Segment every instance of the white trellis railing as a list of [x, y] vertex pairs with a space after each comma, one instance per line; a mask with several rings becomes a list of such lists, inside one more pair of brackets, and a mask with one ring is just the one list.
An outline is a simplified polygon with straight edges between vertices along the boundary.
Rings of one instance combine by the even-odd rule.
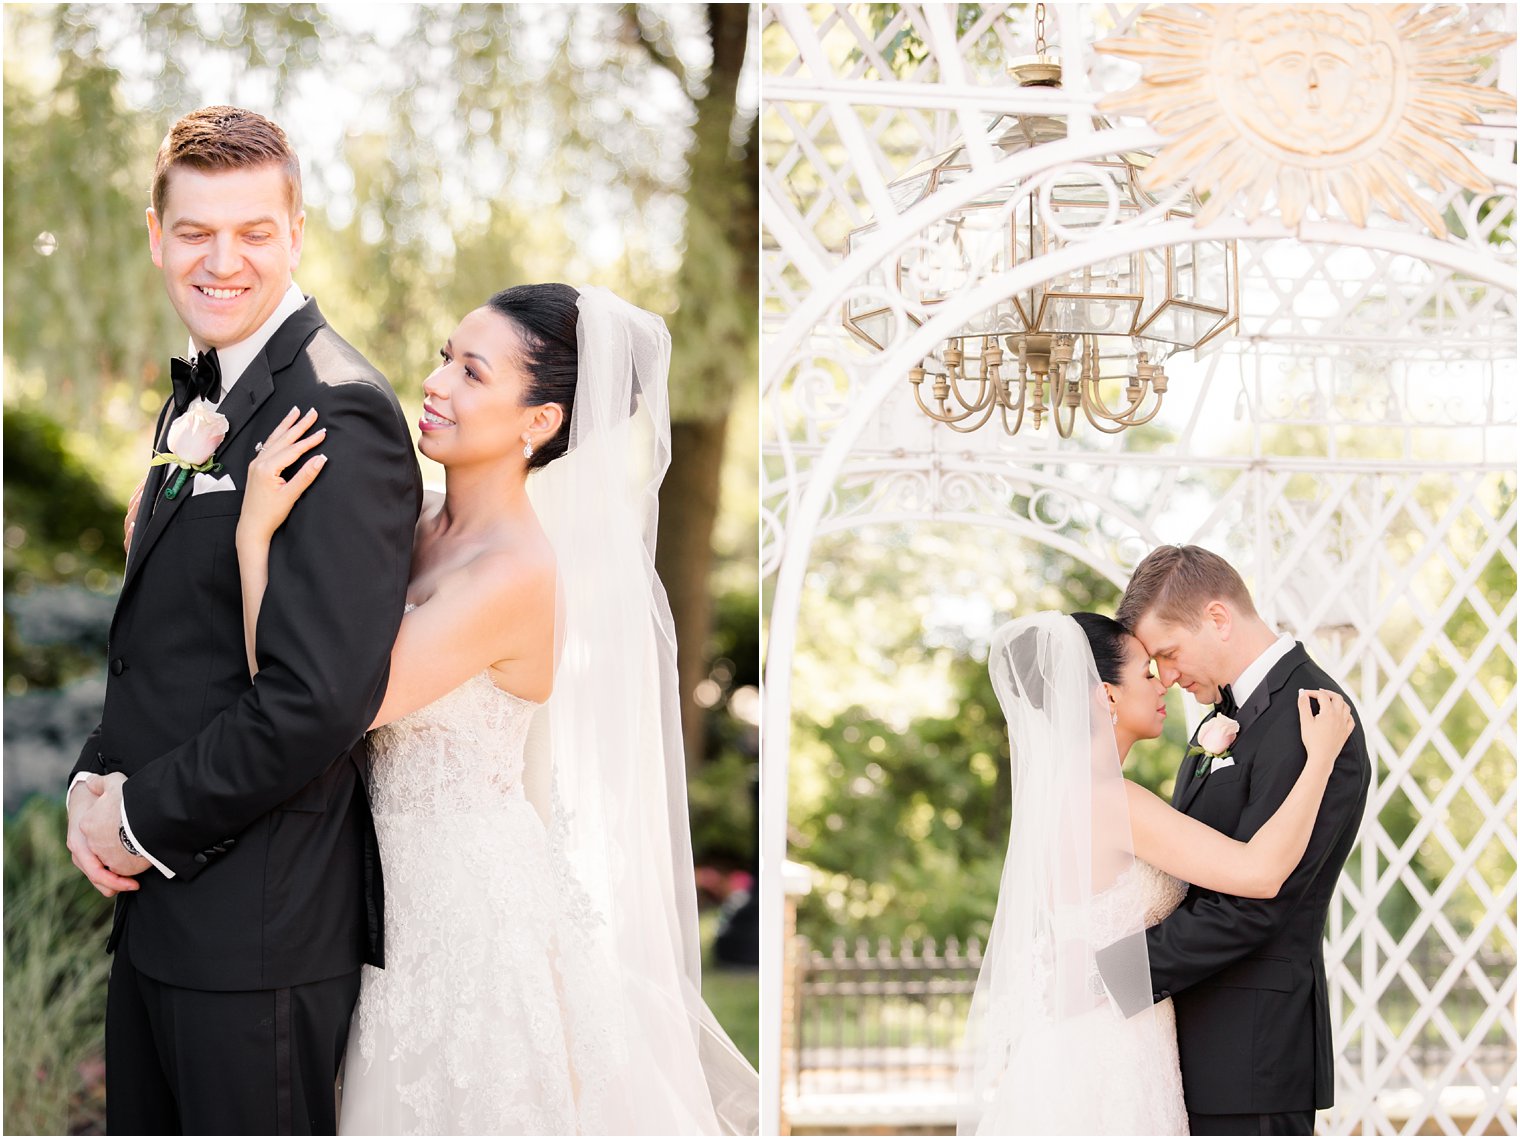
[[[1097, 39], [1128, 33], [1144, 6], [1052, 5], [1067, 84], [1060, 93], [1020, 91], [1002, 73], [1008, 58], [1032, 53], [1031, 17], [1024, 5], [852, 5], [769, 6], [763, 24], [764, 409], [763, 552], [769, 607], [762, 849], [764, 937], [779, 938], [793, 666], [808, 650], [800, 631], [813, 548], [835, 532], [933, 521], [996, 528], [1065, 552], [1117, 583], [1153, 544], [1194, 541], [1229, 554], [1245, 572], [1266, 617], [1295, 633], [1353, 692], [1368, 726], [1376, 770], [1360, 844], [1343, 877], [1326, 938], [1339, 1052], [1337, 1106], [1320, 1120], [1331, 1133], [1515, 1132], [1516, 394], [1514, 113], [1488, 113], [1461, 150], [1494, 182], [1490, 193], [1431, 188], [1430, 205], [1458, 221], [1442, 239], [1385, 218], [1361, 227], [1334, 216], [1287, 225], [1226, 215], [1207, 227], [1145, 216], [969, 288], [926, 313], [885, 289], [876, 268], [971, 195], [1119, 149], [1155, 147], [1160, 137], [1139, 119], [1092, 129], [1095, 102], [1135, 80], [1134, 65], [1091, 51]], [[1003, 294], [1119, 252], [1222, 237], [1240, 242], [1241, 331], [1204, 362], [1175, 366], [1163, 447], [1138, 451], [1127, 438], [954, 435], [916, 413], [903, 376], [939, 340]], [[959, 134], [969, 138], [973, 171], [946, 191], [898, 214], [885, 185]], [[1069, 138], [1005, 159], [977, 141], [992, 111], [1068, 115]], [[762, 974], [763, 1111], [777, 1123], [780, 967], [772, 953]], [[866, 294], [896, 311], [899, 325], [883, 352], [865, 352], [839, 329], [845, 299]], [[1464, 15], [1471, 29], [1513, 29], [1513, 7], [1475, 4]], [[1497, 54], [1480, 80], [1514, 92], [1514, 47]], [[846, 258], [844, 235], [874, 220], [874, 241]]]

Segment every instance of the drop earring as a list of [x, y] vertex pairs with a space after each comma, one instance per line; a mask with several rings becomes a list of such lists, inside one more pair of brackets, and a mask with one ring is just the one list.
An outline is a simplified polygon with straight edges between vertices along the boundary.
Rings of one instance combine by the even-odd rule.
[[531, 459], [534, 453], [530, 437], [526, 432], [522, 437], [524, 441], [523, 453], [524, 459]]
[[1114, 726], [1117, 726], [1118, 719], [1116, 711], [1115, 713], [1111, 713], [1111, 721]]

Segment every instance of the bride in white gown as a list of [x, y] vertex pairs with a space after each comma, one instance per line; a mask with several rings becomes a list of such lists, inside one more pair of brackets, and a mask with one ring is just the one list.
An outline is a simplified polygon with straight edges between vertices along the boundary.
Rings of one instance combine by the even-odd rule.
[[[506, 290], [461, 320], [424, 385], [420, 450], [446, 468], [446, 494], [430, 494], [417, 525], [406, 607], [371, 745], [370, 796], [385, 880], [385, 969], [364, 968], [345, 1064], [339, 1130], [352, 1134], [754, 1134], [758, 1113], [755, 1075], [702, 1003], [671, 618], [653, 564], [656, 494], [669, 461], [668, 336], [663, 321], [603, 290], [539, 284]], [[274, 533], [322, 468], [314, 416], [291, 413], [251, 464], [238, 536], [250, 665]]]
[[[1353, 727], [1349, 709], [1337, 693], [1316, 690], [1299, 696], [1307, 763], [1287, 800], [1248, 843], [1238, 842], [1187, 816], [1121, 774], [1122, 763], [1136, 739], [1159, 737], [1165, 720], [1164, 685], [1153, 675], [1143, 646], [1110, 617], [1046, 612], [1005, 624], [994, 636], [988, 667], [1009, 728], [1013, 769], [1010, 837], [994, 919], [967, 1024], [959, 1134], [1187, 1134], [1172, 1002], [1152, 1003], [1144, 929], [1159, 922], [1182, 902], [1189, 883], [1241, 896], [1270, 898], [1302, 857], [1334, 760]], [[1321, 701], [1318, 715], [1310, 711], [1309, 696]], [[1126, 1019], [1120, 1008], [1142, 1009]]]

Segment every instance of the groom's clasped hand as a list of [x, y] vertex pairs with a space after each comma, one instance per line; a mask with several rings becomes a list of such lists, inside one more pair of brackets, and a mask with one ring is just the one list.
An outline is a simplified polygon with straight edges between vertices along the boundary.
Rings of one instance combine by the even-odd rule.
[[[73, 863], [102, 895], [109, 898], [120, 892], [138, 890], [136, 877], [152, 867], [147, 859], [129, 852], [123, 845], [119, 821], [121, 785], [126, 781], [126, 775], [118, 772], [102, 776], [93, 774], [79, 781], [70, 792], [70, 806], [77, 796], [82, 806], [77, 814], [71, 809], [66, 842]], [[93, 797], [93, 803], [83, 798], [87, 795]]]

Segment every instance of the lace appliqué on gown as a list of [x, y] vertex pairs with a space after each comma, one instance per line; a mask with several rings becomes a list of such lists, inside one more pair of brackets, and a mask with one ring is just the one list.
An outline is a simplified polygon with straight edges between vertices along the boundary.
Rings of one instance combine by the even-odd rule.
[[371, 803], [386, 877], [386, 969], [365, 967], [346, 1060], [340, 1127], [345, 1134], [590, 1134], [605, 1131], [603, 1102], [608, 1074], [619, 1070], [620, 1043], [606, 1021], [607, 1002], [590, 947], [598, 919], [523, 788], [524, 743], [537, 705], [497, 689], [483, 672], [436, 702], [373, 733]]
[[[1168, 999], [1155, 1005], [1154, 1018], [1122, 1020], [1106, 1005], [1091, 1013], [1020, 1034], [1021, 1043], [1011, 1048], [1006, 1072], [991, 1105], [979, 1121], [979, 1135], [1041, 1134], [1185, 1135], [1187, 1128], [1172, 1002]], [[1136, 891], [1147, 927], [1158, 924], [1184, 901], [1188, 885], [1139, 860], [1111, 887], [1094, 898], [1092, 942], [1105, 945], [1128, 932], [1125, 922], [1136, 910]], [[1046, 994], [1052, 976], [1048, 950], [1037, 940], [1029, 967], [1033, 1000], [1027, 1016], [1052, 1022]], [[1096, 972], [1088, 981], [1095, 994], [1103, 989]], [[995, 1046], [1010, 1047], [1007, 1032]]]

